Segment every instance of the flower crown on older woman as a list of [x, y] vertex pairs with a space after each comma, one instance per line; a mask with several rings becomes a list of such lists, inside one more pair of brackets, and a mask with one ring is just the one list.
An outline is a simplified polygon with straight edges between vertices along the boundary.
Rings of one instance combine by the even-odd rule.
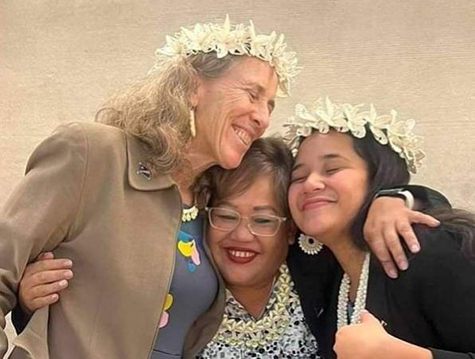
[[284, 126], [288, 128], [286, 138], [295, 157], [303, 139], [309, 136], [314, 132], [327, 133], [332, 129], [341, 132], [348, 132], [356, 138], [363, 138], [370, 132], [380, 145], [387, 145], [404, 159], [410, 172], [416, 173], [425, 155], [421, 148], [422, 142], [422, 137], [416, 135], [412, 132], [416, 122], [412, 119], [406, 120], [398, 120], [396, 111], [392, 110], [390, 115], [378, 115], [372, 103], [367, 111], [363, 109], [364, 103], [354, 106], [350, 104], [336, 104], [331, 102], [329, 98], [318, 100], [310, 109], [301, 104], [297, 104], [295, 110], [295, 116], [290, 117]]
[[240, 56], [245, 55], [255, 57], [267, 62], [274, 67], [279, 79], [279, 94], [288, 95], [290, 91], [290, 86], [294, 78], [301, 70], [297, 65], [296, 53], [285, 51], [287, 45], [284, 41], [284, 35], [273, 32], [268, 35], [257, 34], [251, 20], [249, 27], [242, 24], [234, 25], [230, 24], [229, 16], [227, 16], [223, 25], [211, 23], [197, 24], [189, 28], [183, 28], [173, 36], [166, 36], [166, 45], [156, 50], [158, 61], [151, 71], [157, 68], [164, 57], [175, 59], [185, 59], [200, 52], [207, 53], [216, 52], [217, 58], [222, 58], [228, 55], [235, 55]]

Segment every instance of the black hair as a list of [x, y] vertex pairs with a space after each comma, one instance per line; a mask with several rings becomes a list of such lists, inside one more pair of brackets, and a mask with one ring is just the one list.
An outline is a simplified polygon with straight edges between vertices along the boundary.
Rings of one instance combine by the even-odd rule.
[[[404, 159], [387, 145], [381, 145], [372, 135], [368, 135], [361, 139], [353, 137], [353, 145], [356, 152], [366, 163], [368, 167], [368, 177], [369, 183], [367, 196], [358, 214], [353, 221], [351, 229], [353, 234], [353, 238], [358, 247], [364, 250], [368, 249], [364, 237], [363, 228], [367, 217], [368, 211], [375, 196], [378, 191], [383, 189], [394, 188], [407, 185], [410, 180], [410, 174], [406, 163]], [[441, 206], [436, 208], [429, 208], [425, 212], [440, 220], [442, 224], [452, 232], [457, 234], [461, 241], [461, 245], [464, 252], [471, 256], [475, 256], [475, 216], [469, 212], [457, 209], [454, 209], [449, 206]], [[366, 129], [370, 134], [370, 128]]]

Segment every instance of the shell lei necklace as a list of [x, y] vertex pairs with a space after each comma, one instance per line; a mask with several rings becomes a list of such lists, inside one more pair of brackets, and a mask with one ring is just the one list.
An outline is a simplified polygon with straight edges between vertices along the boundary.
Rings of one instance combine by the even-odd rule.
[[256, 348], [278, 339], [290, 322], [290, 310], [292, 306], [296, 306], [298, 302], [298, 298], [292, 293], [292, 283], [287, 265], [283, 264], [279, 269], [280, 275], [273, 290], [276, 290], [276, 301], [273, 306], [273, 310], [267, 311], [258, 321], [247, 321], [232, 319], [228, 317], [227, 313], [224, 314], [222, 322], [216, 335], [212, 340], [212, 342], [226, 344], [232, 346], [244, 345], [248, 348]]
[[370, 254], [368, 252], [365, 257], [360, 276], [359, 281], [356, 298], [350, 321], [348, 324], [349, 303], [350, 281], [349, 276], [345, 273], [342, 280], [339, 291], [337, 313], [337, 329], [338, 329], [349, 324], [361, 323], [361, 311], [365, 309], [366, 303], [367, 290], [369, 275]]
[[188, 222], [193, 220], [197, 218], [199, 212], [198, 208], [194, 205], [190, 208], [183, 208], [182, 211], [182, 222]]

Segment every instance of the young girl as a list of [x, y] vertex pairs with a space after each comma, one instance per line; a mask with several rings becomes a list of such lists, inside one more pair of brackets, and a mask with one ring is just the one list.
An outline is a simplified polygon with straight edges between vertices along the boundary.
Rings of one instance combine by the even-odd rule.
[[[396, 279], [386, 277], [380, 265], [369, 252], [362, 238], [362, 226], [368, 211], [368, 205], [379, 190], [406, 185], [410, 179], [409, 171], [415, 172], [423, 156], [419, 146], [420, 139], [412, 133], [413, 122], [396, 121], [395, 115], [378, 117], [373, 107], [364, 113], [358, 106], [332, 104], [328, 99], [317, 103], [315, 109], [309, 110], [300, 105], [295, 119], [288, 124], [295, 136], [293, 143], [298, 152], [292, 175], [289, 193], [289, 204], [294, 221], [306, 236], [301, 237], [301, 247], [311, 255], [320, 241], [326, 249], [316, 257], [297, 250], [290, 254], [291, 270], [307, 319], [318, 340], [324, 358], [357, 359], [396, 358], [400, 359], [461, 358], [475, 358], [475, 267], [473, 263], [475, 223], [471, 215], [442, 207], [437, 213], [443, 224], [434, 230], [424, 227], [416, 228], [422, 249], [420, 253], [410, 256], [410, 268]], [[325, 295], [328, 299], [324, 307], [315, 308], [312, 287], [317, 278], [313, 274], [331, 266], [335, 258], [339, 265], [339, 275], [328, 281]]]

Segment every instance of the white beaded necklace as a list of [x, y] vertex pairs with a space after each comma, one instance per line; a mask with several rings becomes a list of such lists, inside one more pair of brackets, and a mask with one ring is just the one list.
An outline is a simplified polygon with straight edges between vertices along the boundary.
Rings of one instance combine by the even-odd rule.
[[367, 253], [363, 265], [359, 280], [355, 304], [352, 313], [350, 323], [348, 323], [349, 304], [350, 278], [345, 272], [339, 290], [337, 313], [337, 327], [338, 329], [349, 324], [353, 324], [360, 323], [361, 319], [361, 311], [365, 308], [366, 304], [367, 288], [369, 276], [370, 253]]
[[194, 205], [190, 208], [183, 208], [182, 211], [182, 222], [188, 222], [193, 220], [197, 218], [199, 212], [198, 208]]

